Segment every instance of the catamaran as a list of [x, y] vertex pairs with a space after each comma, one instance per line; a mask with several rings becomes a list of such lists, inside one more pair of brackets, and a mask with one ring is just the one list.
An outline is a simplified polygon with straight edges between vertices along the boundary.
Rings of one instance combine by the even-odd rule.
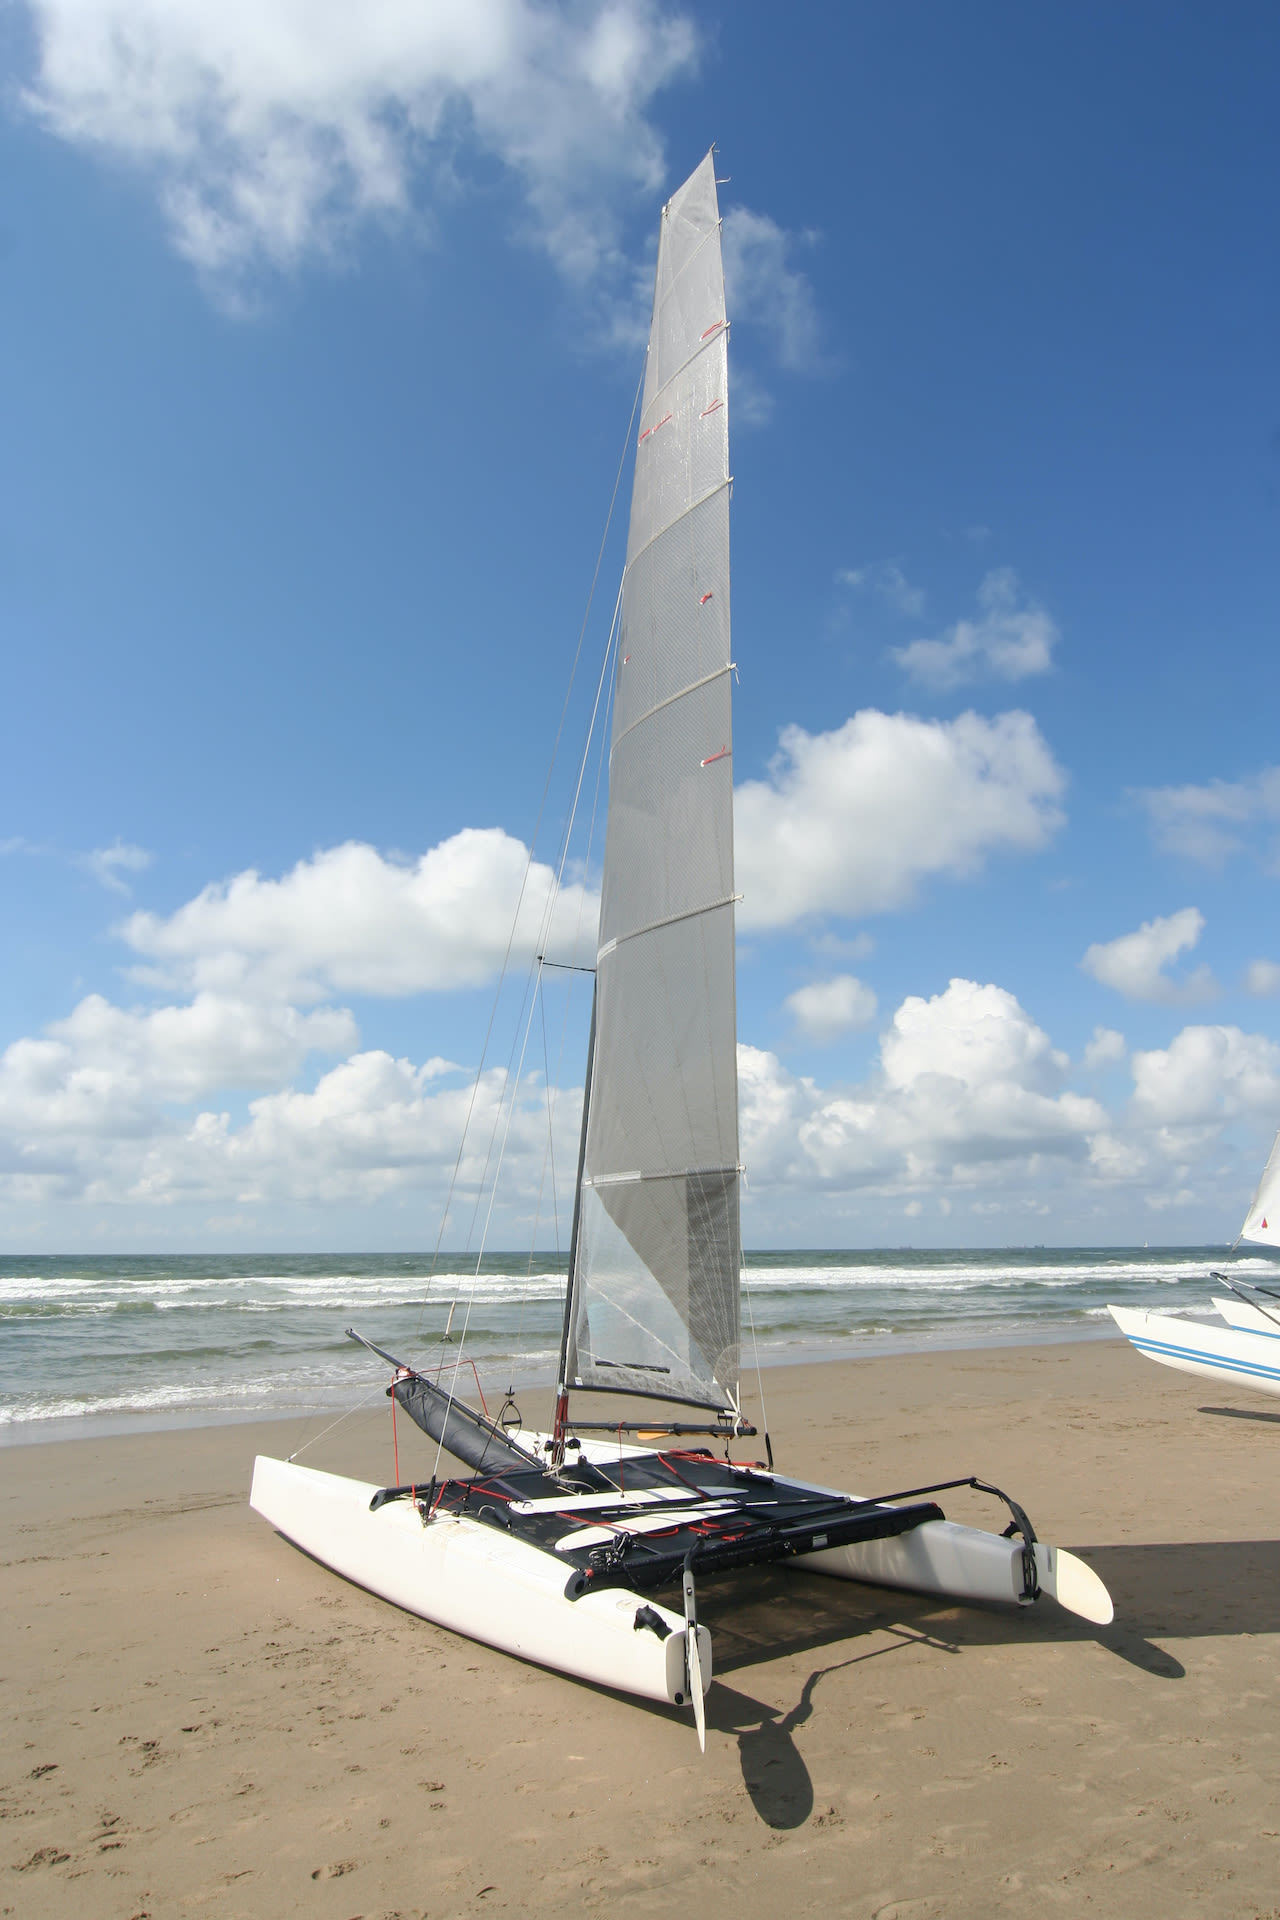
[[[1241, 1282], [1217, 1271], [1209, 1275], [1228, 1290], [1226, 1295], [1212, 1297], [1212, 1304], [1225, 1326], [1153, 1312], [1109, 1306], [1108, 1311], [1134, 1347], [1146, 1357], [1173, 1368], [1222, 1383], [1229, 1382], [1271, 1394], [1280, 1394], [1280, 1293], [1258, 1282]], [[1242, 1240], [1261, 1245], [1280, 1246], [1280, 1136], [1278, 1132], [1234, 1247]]]
[[[1048, 1596], [1096, 1624], [1113, 1618], [1109, 1595], [1086, 1563], [1039, 1540], [1021, 1505], [972, 1476], [871, 1498], [832, 1490], [778, 1473], [767, 1433], [764, 1460], [731, 1459], [731, 1447], [755, 1436], [740, 1394], [740, 1179], [736, 1051], [729, 545], [728, 332], [714, 157], [709, 155], [663, 209], [614, 662], [608, 809], [593, 1004], [557, 1392], [548, 1429], [504, 1425], [462, 1403], [455, 1384], [362, 1341], [389, 1369], [392, 1401], [437, 1442], [437, 1470], [413, 1483], [380, 1487], [263, 1456], [255, 1464], [251, 1505], [308, 1554], [401, 1607], [477, 1640], [594, 1683], [692, 1709], [701, 1744], [714, 1652], [698, 1616], [697, 1581], [708, 1574], [769, 1562], [979, 1603], [1029, 1607]], [[965, 1485], [1003, 1502], [1010, 1524], [996, 1533], [949, 1522], [933, 1495]], [[583, 1393], [617, 1396], [618, 1419], [574, 1418]], [[438, 1472], [442, 1450], [470, 1469], [458, 1478]]]

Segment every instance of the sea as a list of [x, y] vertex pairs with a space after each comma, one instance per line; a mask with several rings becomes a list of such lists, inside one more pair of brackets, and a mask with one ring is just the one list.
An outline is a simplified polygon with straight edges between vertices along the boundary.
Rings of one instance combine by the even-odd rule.
[[[337, 1414], [384, 1392], [386, 1369], [345, 1335], [349, 1326], [414, 1365], [463, 1365], [462, 1392], [480, 1391], [492, 1407], [511, 1386], [535, 1400], [526, 1417], [542, 1417], [537, 1395], [553, 1385], [566, 1283], [563, 1258], [488, 1254], [482, 1264], [413, 1254], [93, 1257], [0, 1256], [0, 1445], [290, 1415]], [[1106, 1303], [1210, 1318], [1211, 1267], [1240, 1280], [1280, 1285], [1280, 1259], [1214, 1247], [1076, 1248], [1019, 1247], [981, 1250], [753, 1251], [744, 1260], [743, 1368], [842, 1357], [1114, 1337]]]

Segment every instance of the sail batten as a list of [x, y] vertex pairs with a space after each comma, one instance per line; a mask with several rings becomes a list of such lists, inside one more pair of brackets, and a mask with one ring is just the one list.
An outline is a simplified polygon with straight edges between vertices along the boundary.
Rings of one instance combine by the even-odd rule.
[[722, 667], [718, 668], [698, 681], [661, 701], [631, 722], [625, 730], [626, 734], [649, 721], [679, 700], [722, 675], [732, 671], [732, 663], [727, 663]]
[[711, 913], [719, 908], [736, 905], [743, 896], [734, 893], [721, 900], [711, 901], [615, 935], [606, 945], [598, 950], [597, 963], [614, 952], [623, 942], [673, 926], [684, 920]]
[[564, 1383], [653, 1394], [721, 1410], [735, 1405], [739, 1359], [740, 1228], [734, 969], [727, 329], [714, 165], [710, 155], [664, 208], [634, 480], [613, 702], [609, 803], [597, 964], [592, 1096], [586, 1120]]
[[[648, 410], [656, 410], [657, 405], [664, 400], [668, 389], [702, 354], [710, 351], [727, 338], [728, 325], [726, 320], [710, 331], [709, 337], [699, 342], [682, 365], [674, 369], [654, 391], [646, 397], [642, 407], [641, 422]], [[647, 431], [642, 427], [641, 440], [647, 437]]]

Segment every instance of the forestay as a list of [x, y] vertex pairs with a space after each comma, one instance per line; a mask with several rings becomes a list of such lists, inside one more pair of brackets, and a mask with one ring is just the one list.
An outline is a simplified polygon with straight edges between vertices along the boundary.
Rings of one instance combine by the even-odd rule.
[[710, 155], [664, 209], [635, 473], [617, 659], [592, 1067], [565, 1355], [565, 1384], [640, 1392], [722, 1409], [738, 1399], [740, 1254], [733, 887], [726, 316], [714, 163]]

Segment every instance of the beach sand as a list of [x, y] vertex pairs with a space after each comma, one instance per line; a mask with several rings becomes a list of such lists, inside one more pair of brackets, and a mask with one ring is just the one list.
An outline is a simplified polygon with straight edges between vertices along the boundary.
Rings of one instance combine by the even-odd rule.
[[[1045, 1537], [1083, 1553], [1113, 1590], [1117, 1624], [1099, 1633], [1044, 1602], [1032, 1612], [974, 1610], [774, 1568], [700, 1584], [700, 1609], [716, 1645], [705, 1759], [688, 1716], [605, 1694], [448, 1634], [346, 1584], [278, 1538], [245, 1504], [253, 1454], [293, 1452], [305, 1433], [298, 1420], [16, 1447], [0, 1452], [4, 1622], [0, 1914], [135, 1920], [189, 1914], [340, 1920], [517, 1913], [847, 1915], [874, 1920], [950, 1920], [1017, 1913], [1280, 1918], [1280, 1499], [1280, 1403], [1160, 1370], [1117, 1341], [890, 1358], [768, 1371], [765, 1382], [779, 1468], [869, 1494], [971, 1471], [1011, 1490]], [[389, 1482], [391, 1441], [384, 1401], [308, 1450], [304, 1462]], [[993, 1505], [968, 1492], [943, 1497], [950, 1516], [1001, 1526]]]

